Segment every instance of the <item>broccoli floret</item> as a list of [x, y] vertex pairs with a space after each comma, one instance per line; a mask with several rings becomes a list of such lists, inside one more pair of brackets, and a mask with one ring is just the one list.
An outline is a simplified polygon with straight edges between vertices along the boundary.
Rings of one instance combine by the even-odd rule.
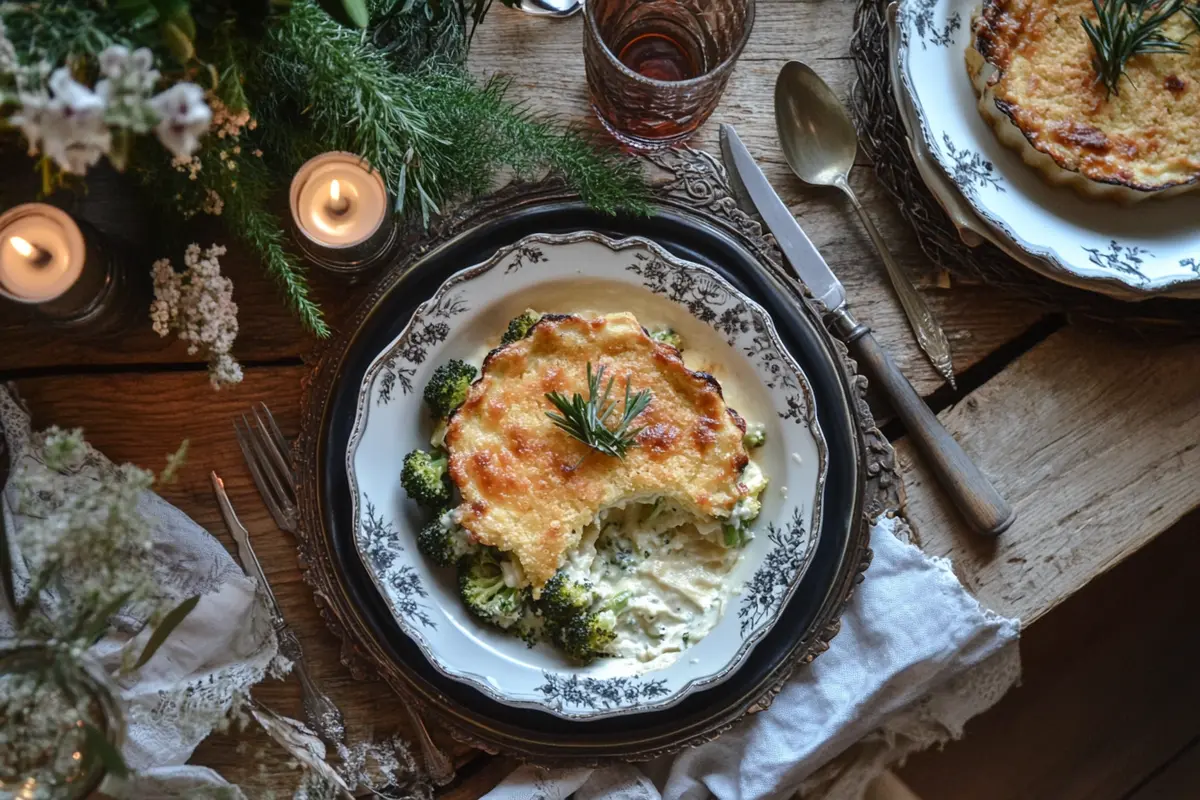
[[605, 649], [615, 638], [615, 616], [611, 613], [594, 614], [590, 613], [573, 618], [555, 631], [555, 641], [566, 654], [573, 659], [582, 662], [588, 662], [603, 654]]
[[454, 565], [459, 559], [476, 551], [478, 546], [472, 544], [461, 527], [453, 521], [451, 509], [440, 513], [422, 528], [417, 537], [417, 545], [420, 552], [438, 566], [446, 567]]
[[424, 391], [424, 400], [436, 418], [444, 419], [465, 402], [471, 383], [478, 372], [475, 367], [461, 360], [452, 359], [436, 368]]
[[651, 338], [661, 343], [666, 344], [682, 351], [684, 345], [683, 338], [675, 331], [670, 326], [656, 329], [650, 333]]
[[501, 345], [507, 345], [525, 338], [534, 325], [541, 319], [541, 314], [532, 310], [527, 310], [520, 315], [511, 320], [501, 339]]
[[761, 511], [761, 502], [757, 496], [747, 496], [741, 498], [734, 506], [729, 521], [723, 525], [724, 543], [726, 547], [742, 547], [751, 538], [749, 528], [752, 521], [758, 517]]
[[587, 611], [569, 616], [553, 626], [547, 623], [554, 640], [569, 657], [582, 662], [588, 662], [595, 658], [606, 654], [606, 649], [616, 638], [615, 630], [618, 617], [628, 603], [629, 593], [625, 592], [615, 596], [602, 604], [595, 611]]
[[492, 623], [502, 628], [510, 628], [525, 616], [529, 591], [512, 587], [506, 584], [499, 560], [492, 550], [485, 549], [480, 551], [460, 567], [459, 578], [459, 588], [462, 599], [469, 611], [481, 619]]
[[585, 582], [577, 582], [566, 576], [564, 572], [559, 571], [544, 585], [537, 605], [548, 622], [556, 624], [587, 612], [594, 603], [595, 595], [591, 585]]
[[758, 448], [764, 445], [766, 440], [766, 436], [765, 425], [761, 423], [752, 423], [747, 426], [746, 432], [743, 438], [743, 445], [748, 449]]
[[423, 506], [435, 509], [445, 508], [451, 501], [451, 485], [446, 471], [448, 462], [446, 455], [440, 452], [431, 453], [420, 450], [411, 451], [405, 458], [401, 476], [402, 487], [411, 499]]

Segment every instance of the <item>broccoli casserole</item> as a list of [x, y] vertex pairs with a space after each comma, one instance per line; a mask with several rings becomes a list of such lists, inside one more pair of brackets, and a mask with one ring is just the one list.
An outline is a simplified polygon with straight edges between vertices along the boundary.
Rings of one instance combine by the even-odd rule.
[[436, 449], [408, 454], [401, 482], [411, 498], [432, 510], [432, 518], [418, 536], [418, 549], [437, 565], [457, 569], [463, 603], [476, 617], [535, 642], [545, 640], [579, 662], [610, 655], [649, 661], [685, 650], [717, 624], [731, 589], [727, 579], [751, 534], [767, 479], [749, 452], [764, 442], [761, 426], [749, 426], [726, 402], [715, 378], [686, 368], [680, 352], [683, 343], [672, 331], [647, 332], [631, 313], [585, 316], [527, 312], [514, 320], [479, 369], [457, 360], [438, 367], [424, 394], [437, 424]]

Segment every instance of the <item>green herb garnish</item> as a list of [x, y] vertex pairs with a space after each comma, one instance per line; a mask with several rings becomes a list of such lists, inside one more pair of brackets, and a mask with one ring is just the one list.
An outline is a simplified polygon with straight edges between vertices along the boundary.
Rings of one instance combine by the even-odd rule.
[[1168, 38], [1160, 31], [1163, 23], [1183, 8], [1183, 0], [1091, 0], [1097, 15], [1096, 23], [1082, 16], [1081, 21], [1095, 52], [1093, 64], [1097, 74], [1096, 81], [1104, 84], [1109, 95], [1118, 94], [1121, 77], [1126, 77], [1125, 68], [1128, 61], [1138, 55], [1184, 52], [1186, 48], [1182, 43]]
[[628, 448], [636, 445], [636, 438], [642, 427], [630, 428], [631, 423], [651, 404], [652, 394], [647, 389], [632, 394], [628, 377], [625, 386], [623, 413], [611, 428], [606, 422], [616, 409], [618, 400], [609, 400], [615, 378], [610, 378], [602, 393], [600, 387], [605, 371], [603, 364], [594, 373], [590, 360], [587, 364], [588, 399], [576, 392], [570, 400], [557, 391], [544, 395], [561, 413], [545, 412], [559, 429], [587, 445], [591, 450], [623, 460]]

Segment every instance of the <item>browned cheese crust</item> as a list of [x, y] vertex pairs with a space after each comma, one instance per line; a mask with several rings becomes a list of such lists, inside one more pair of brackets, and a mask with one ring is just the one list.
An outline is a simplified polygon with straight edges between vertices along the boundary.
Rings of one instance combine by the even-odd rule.
[[[451, 477], [463, 496], [460, 524], [481, 542], [515, 554], [536, 591], [560, 568], [565, 554], [578, 543], [582, 531], [601, 510], [625, 500], [665, 496], [700, 515], [726, 517], [745, 490], [737, 481], [749, 458], [743, 444], [744, 421], [725, 404], [719, 384], [712, 376], [687, 370], [677, 349], [651, 340], [632, 314], [620, 313], [588, 320], [575, 316], [546, 315], [523, 340], [491, 352], [464, 405], [452, 415], [445, 438]], [[554, 409], [545, 397], [547, 392], [587, 395], [586, 366], [589, 361], [616, 379], [612, 392], [623, 397], [626, 379], [634, 392], [649, 389], [654, 398], [634, 425], [645, 426], [623, 460], [588, 451], [586, 445], [557, 428], [546, 414]]]
[[[974, 51], [968, 51], [968, 65], [981, 96], [981, 110], [1009, 146], [1029, 147], [1053, 161], [1041, 164], [1034, 153], [1026, 153], [1025, 161], [1043, 168], [1055, 181], [1072, 183], [1084, 192], [1130, 200], [1169, 189], [1187, 189], [1200, 183], [1200, 54], [1193, 24], [1181, 11], [1166, 22], [1162, 33], [1175, 40], [1189, 36], [1186, 53], [1141, 55], [1127, 63], [1128, 80], [1122, 80], [1119, 94], [1108, 95], [1104, 85], [1096, 82], [1092, 46], [1081, 23], [1081, 16], [1097, 19], [1090, 0], [987, 0], [974, 22]], [[1055, 167], [1104, 186], [1089, 186], [1068, 176], [1052, 174]], [[1013, 125], [1023, 136], [1007, 136], [1002, 126]]]

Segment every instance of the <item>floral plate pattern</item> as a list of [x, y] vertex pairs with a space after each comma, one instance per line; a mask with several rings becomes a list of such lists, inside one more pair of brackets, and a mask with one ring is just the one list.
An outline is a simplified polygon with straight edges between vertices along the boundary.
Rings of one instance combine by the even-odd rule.
[[[971, 21], [980, 0], [898, 0], [899, 44], [895, 51], [903, 89], [911, 100], [915, 119], [906, 121], [912, 135], [919, 136], [933, 160], [986, 227], [980, 232], [1038, 272], [1061, 282], [1131, 301], [1158, 296], [1200, 298], [1200, 195], [1193, 193], [1161, 200], [1149, 199], [1132, 206], [1080, 196], [1070, 188], [1051, 185], [1037, 169], [1024, 163], [1020, 154], [1004, 145], [981, 115], [964, 60], [972, 36]], [[940, 187], [932, 181], [930, 188], [941, 200]]]
[[[360, 557], [400, 627], [440, 672], [507, 704], [545, 711], [565, 719], [588, 720], [667, 707], [730, 676], [770, 628], [802, 579], [817, 543], [828, 456], [806, 377], [781, 342], [768, 313], [710, 269], [678, 260], [648, 240], [633, 238], [614, 241], [592, 232], [534, 236], [499, 251], [488, 261], [451, 276], [365, 372], [345, 460], [354, 504], [355, 542]], [[585, 667], [573, 666], [545, 644], [530, 648], [517, 638], [474, 621], [459, 600], [452, 571], [433, 567], [416, 551], [415, 536], [426, 517], [399, 489], [399, 475], [405, 453], [428, 444], [433, 426], [420, 395], [435, 366], [453, 357], [479, 364], [511, 318], [528, 307], [558, 313], [632, 311], [645, 326], [670, 325], [683, 335], [688, 366], [712, 372], [721, 382], [731, 407], [767, 427], [767, 443], [755, 456], [770, 478], [754, 533], [730, 579], [738, 589], [729, 598], [720, 624], [671, 664], [652, 671], [630, 659], [602, 659]]]

